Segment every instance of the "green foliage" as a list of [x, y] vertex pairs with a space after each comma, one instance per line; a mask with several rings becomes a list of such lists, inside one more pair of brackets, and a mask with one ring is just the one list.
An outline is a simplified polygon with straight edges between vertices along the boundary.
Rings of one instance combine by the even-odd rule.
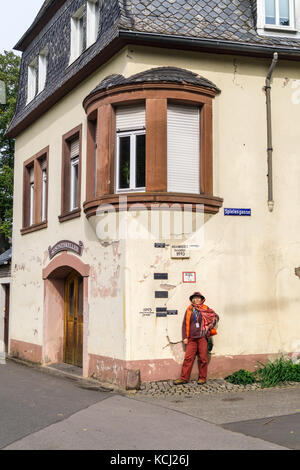
[[6, 130], [14, 114], [16, 105], [18, 86], [20, 58], [12, 52], [4, 51], [4, 54], [0, 54], [0, 80], [4, 82], [6, 86], [6, 104], [1, 104], [0, 107], [0, 166], [6, 164], [11, 167], [13, 167], [14, 146], [14, 141], [5, 137]]
[[7, 165], [3, 165], [0, 169], [0, 231], [5, 235], [7, 239], [11, 238], [12, 226], [12, 218], [13, 212], [12, 208], [13, 204], [13, 169]]
[[225, 378], [225, 380], [233, 384], [238, 385], [243, 385], [252, 384], [256, 382], [254, 374], [244, 369], [240, 369], [240, 370]]
[[[4, 82], [6, 87], [6, 104], [0, 104], [0, 232], [5, 235], [8, 240], [11, 236], [12, 224], [13, 188], [14, 147], [14, 140], [6, 137], [5, 134], [8, 126], [14, 114], [16, 105], [20, 62], [20, 58], [13, 53], [5, 51], [4, 54], [0, 54], [0, 81]], [[8, 247], [6, 242], [6, 246], [0, 246], [0, 252]]]
[[279, 383], [290, 381], [295, 382], [300, 382], [300, 364], [295, 364], [289, 359], [281, 357], [273, 362], [270, 361], [266, 364], [261, 364], [261, 366], [255, 373], [257, 380], [261, 382], [261, 388], [273, 387]]
[[265, 364], [260, 363], [260, 367], [253, 373], [242, 369], [225, 378], [225, 380], [233, 384], [242, 385], [252, 384], [256, 382], [259, 382], [262, 388], [273, 387], [280, 383], [289, 382], [300, 382], [300, 364], [295, 364], [289, 359], [282, 357], [274, 361], [269, 361]]

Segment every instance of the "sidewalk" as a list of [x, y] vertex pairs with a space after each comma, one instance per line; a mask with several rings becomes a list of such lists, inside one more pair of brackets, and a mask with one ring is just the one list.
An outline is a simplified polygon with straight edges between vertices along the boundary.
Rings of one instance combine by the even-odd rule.
[[[164, 383], [150, 384], [139, 392], [109, 391], [93, 382], [78, 380], [78, 377], [64, 377], [42, 372], [41, 368], [29, 368], [13, 362], [8, 362], [7, 366], [0, 366], [0, 413], [4, 424], [2, 440], [4, 449], [66, 449], [135, 450], [160, 449], [169, 450], [218, 449], [223, 450], [300, 449], [300, 384], [289, 386], [282, 386], [275, 389], [239, 390], [235, 387], [229, 391], [221, 380], [209, 382], [201, 388], [194, 383], [178, 387]], [[150, 393], [157, 387], [156, 393]]]
[[198, 418], [176, 411], [158, 406], [153, 403], [143, 403], [135, 399], [119, 396], [111, 396], [105, 400], [75, 414], [63, 421], [50, 426], [6, 447], [6, 450], [109, 450], [213, 450], [284, 450], [284, 447], [238, 433], [227, 430]]

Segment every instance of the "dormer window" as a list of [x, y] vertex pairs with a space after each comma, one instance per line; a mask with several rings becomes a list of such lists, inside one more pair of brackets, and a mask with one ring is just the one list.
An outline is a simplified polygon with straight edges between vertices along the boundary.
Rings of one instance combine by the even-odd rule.
[[48, 49], [46, 48], [41, 51], [39, 55], [38, 76], [38, 93], [40, 93], [45, 87], [47, 75], [48, 55]]
[[28, 103], [33, 100], [37, 93], [37, 70], [38, 72], [37, 64], [37, 59], [35, 58], [30, 64], [28, 67], [28, 80], [27, 99], [27, 103]]
[[83, 32], [84, 28], [84, 5], [71, 17], [71, 48], [70, 63], [76, 60], [82, 53], [84, 48], [84, 44], [83, 40], [84, 36]]
[[87, 0], [87, 21], [86, 36], [87, 34], [86, 41], [86, 45], [87, 49], [89, 47], [96, 42], [98, 34], [99, 20], [99, 1], [97, 0]]
[[289, 27], [293, 26], [292, 21], [294, 4], [294, 0], [265, 0], [265, 21], [266, 25], [286, 26]]

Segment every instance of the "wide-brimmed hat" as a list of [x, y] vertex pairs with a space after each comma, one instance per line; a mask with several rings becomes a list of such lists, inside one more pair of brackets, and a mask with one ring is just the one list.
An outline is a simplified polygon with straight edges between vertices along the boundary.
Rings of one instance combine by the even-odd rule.
[[189, 299], [192, 303], [192, 299], [195, 297], [199, 297], [203, 299], [204, 301], [205, 299], [205, 297], [199, 292], [194, 292], [189, 298]]

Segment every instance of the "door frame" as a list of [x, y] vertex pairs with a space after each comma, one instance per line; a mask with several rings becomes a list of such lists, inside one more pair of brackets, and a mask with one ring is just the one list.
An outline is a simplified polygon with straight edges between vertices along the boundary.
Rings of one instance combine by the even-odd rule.
[[[89, 310], [88, 306], [89, 296], [89, 289], [88, 289], [90, 270], [90, 265], [84, 264], [78, 256], [65, 252], [56, 255], [50, 262], [47, 267], [43, 269], [44, 291], [44, 322], [42, 359], [44, 364], [63, 362], [64, 322], [64, 286], [67, 270], [67, 275], [74, 269], [83, 279], [83, 364], [82, 377], [89, 377], [88, 331], [89, 317]], [[55, 303], [56, 309], [52, 309]]]

